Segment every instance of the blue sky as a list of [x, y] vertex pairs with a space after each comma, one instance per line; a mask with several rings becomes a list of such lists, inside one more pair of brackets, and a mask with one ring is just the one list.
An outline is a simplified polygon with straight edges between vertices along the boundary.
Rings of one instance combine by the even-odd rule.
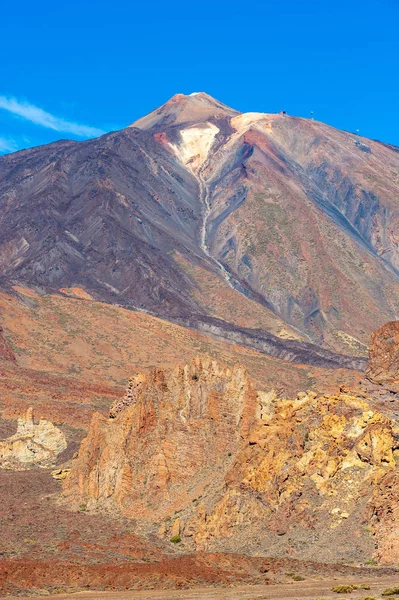
[[176, 92], [205, 91], [225, 103], [242, 111], [275, 112], [283, 108], [291, 114], [308, 117], [312, 110], [317, 119], [342, 129], [359, 130], [362, 135], [399, 145], [398, 97], [399, 93], [399, 0], [334, 0], [239, 1], [205, 0], [198, 2], [172, 0], [139, 2], [132, 0], [70, 0], [62, 2], [15, 0], [2, 3], [0, 26], [1, 53], [0, 74], [0, 152], [46, 143], [61, 138], [82, 139], [125, 126], [163, 103]]

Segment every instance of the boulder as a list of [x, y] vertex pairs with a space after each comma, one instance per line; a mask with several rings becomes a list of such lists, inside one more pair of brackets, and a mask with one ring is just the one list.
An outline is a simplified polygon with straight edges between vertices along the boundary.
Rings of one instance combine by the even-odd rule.
[[60, 429], [55, 426], [49, 421], [42, 419], [36, 424], [34, 420], [33, 408], [29, 408], [24, 415], [18, 419], [17, 432], [13, 435], [0, 442], [0, 466], [3, 468], [22, 468], [36, 465], [43, 466], [47, 466], [53, 464], [57, 456], [66, 449], [67, 445], [65, 436]]

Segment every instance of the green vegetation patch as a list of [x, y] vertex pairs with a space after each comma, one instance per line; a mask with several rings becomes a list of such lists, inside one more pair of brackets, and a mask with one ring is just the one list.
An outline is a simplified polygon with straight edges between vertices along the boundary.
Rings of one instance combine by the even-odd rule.
[[170, 542], [171, 542], [176, 544], [181, 542], [181, 539], [180, 535], [175, 535], [170, 538]]
[[286, 573], [286, 576], [291, 578], [295, 581], [304, 581], [305, 579], [306, 578], [302, 576], [295, 573], [289, 572], [290, 573]]
[[370, 590], [370, 585], [366, 584], [359, 584], [357, 585], [358, 589], [369, 590]]
[[332, 588], [331, 588], [333, 592], [338, 593], [351, 593], [355, 590], [359, 588], [358, 587], [357, 585], [338, 585], [340, 586], [335, 586]]

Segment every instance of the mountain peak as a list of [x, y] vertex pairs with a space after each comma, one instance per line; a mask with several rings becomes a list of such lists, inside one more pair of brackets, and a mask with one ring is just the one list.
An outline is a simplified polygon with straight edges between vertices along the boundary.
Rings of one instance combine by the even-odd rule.
[[167, 102], [144, 117], [137, 120], [130, 126], [142, 129], [158, 129], [183, 123], [199, 122], [208, 120], [212, 118], [231, 117], [236, 116], [240, 113], [217, 100], [211, 96], [204, 92], [194, 92], [187, 95], [178, 93], [173, 96]]

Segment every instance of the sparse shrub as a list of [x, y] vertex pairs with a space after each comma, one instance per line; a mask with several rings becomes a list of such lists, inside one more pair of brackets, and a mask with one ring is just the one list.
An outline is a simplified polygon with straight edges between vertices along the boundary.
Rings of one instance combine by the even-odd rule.
[[366, 584], [359, 584], [357, 585], [358, 589], [369, 590], [370, 590], [370, 585]]
[[338, 585], [340, 586], [335, 586], [332, 588], [331, 588], [333, 592], [340, 593], [350, 593], [358, 588], [357, 587], [356, 585]]
[[388, 588], [382, 592], [382, 596], [390, 596], [399, 595], [399, 586], [396, 586], [392, 588]]
[[303, 581], [306, 579], [300, 575], [290, 572], [285, 574], [287, 575], [286, 576], [290, 577], [295, 581]]
[[378, 563], [375, 558], [372, 558], [365, 561], [366, 566], [367, 565], [377, 566], [378, 564]]
[[181, 539], [180, 535], [175, 535], [170, 538], [170, 542], [171, 542], [176, 544], [181, 542]]
[[85, 512], [87, 508], [87, 505], [85, 504], [81, 504], [79, 507], [79, 511], [81, 512]]

